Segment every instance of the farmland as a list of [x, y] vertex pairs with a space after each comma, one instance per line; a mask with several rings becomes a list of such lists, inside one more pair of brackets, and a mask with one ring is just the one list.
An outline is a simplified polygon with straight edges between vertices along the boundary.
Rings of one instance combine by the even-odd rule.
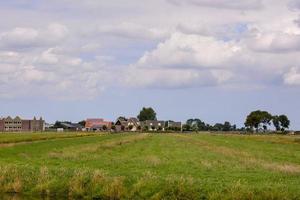
[[188, 134], [151, 134], [147, 133], [131, 134], [77, 134], [73, 133], [55, 134], [42, 134], [0, 134], [0, 194], [8, 199], [21, 199], [29, 197], [35, 198], [72, 199], [92, 198], [99, 199], [300, 199], [300, 136], [260, 135], [229, 135], [208, 133]]

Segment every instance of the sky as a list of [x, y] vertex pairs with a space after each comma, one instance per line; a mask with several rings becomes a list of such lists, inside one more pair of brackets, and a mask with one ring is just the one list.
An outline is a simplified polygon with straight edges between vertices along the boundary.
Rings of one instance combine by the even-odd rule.
[[227, 121], [242, 126], [248, 113], [255, 110], [266, 110], [275, 115], [286, 114], [291, 119], [291, 129], [300, 129], [300, 0], [153, 0], [149, 1], [131, 0], [53, 0], [49, 1], [27, 0], [0, 1], [0, 116], [19, 116], [27, 118], [43, 116], [49, 123], [57, 120], [78, 121], [84, 119], [97, 117], [114, 120], [119, 116], [136, 116], [143, 106], [155, 108], [159, 119], [185, 121], [190, 118], [199, 118], [210, 124]]

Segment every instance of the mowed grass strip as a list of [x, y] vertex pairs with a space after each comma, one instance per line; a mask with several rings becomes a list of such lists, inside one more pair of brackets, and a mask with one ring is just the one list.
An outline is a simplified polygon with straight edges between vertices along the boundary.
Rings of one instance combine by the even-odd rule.
[[73, 132], [67, 133], [45, 133], [47, 132], [43, 133], [0, 133], [0, 147], [4, 147], [16, 145], [16, 144], [21, 143], [31, 142], [44, 140], [59, 139], [70, 138], [79, 137], [83, 137], [99, 135], [100, 134], [92, 133], [77, 133]]
[[[289, 149], [287, 149], [282, 146], [280, 152], [275, 152], [275, 155], [273, 151], [269, 152], [268, 149], [268, 145], [264, 144], [263, 145], [255, 144], [256, 148], [254, 152], [250, 142], [243, 141], [249, 145], [240, 148], [239, 146], [235, 146], [234, 139], [232, 143], [227, 135], [226, 140], [221, 141], [218, 137], [216, 141], [212, 139], [212, 136], [208, 137], [205, 135], [196, 137], [198, 136], [192, 135], [194, 136], [181, 135], [177, 134], [175, 136], [185, 140], [196, 145], [198, 145], [208, 150], [209, 151], [218, 153], [224, 155], [224, 156], [233, 158], [240, 161], [246, 165], [252, 165], [256, 167], [260, 166], [270, 170], [280, 171], [282, 172], [300, 174], [300, 164], [297, 163], [300, 159], [299, 145], [295, 148], [293, 148], [293, 152], [289, 154]], [[278, 156], [279, 153], [284, 150], [285, 152], [283, 157], [288, 159], [284, 161], [278, 162], [274, 161], [274, 157]], [[290, 156], [296, 157], [294, 161], [297, 162], [292, 164], [288, 158]], [[257, 147], [261, 148], [259, 154], [257, 152]], [[279, 149], [274, 145], [273, 143], [275, 149]], [[219, 135], [220, 138], [224, 136]]]
[[[0, 192], [41, 197], [79, 199], [85, 198], [112, 199], [299, 199], [300, 195], [299, 187], [300, 183], [298, 168], [286, 169], [291, 166], [298, 167], [298, 162], [292, 158], [299, 158], [299, 146], [283, 142], [273, 136], [277, 143], [261, 140], [257, 140], [256, 136], [244, 136], [209, 134], [114, 134], [44, 141], [4, 148], [0, 148]], [[272, 164], [283, 166], [282, 170], [271, 168], [277, 168]], [[280, 152], [278, 159], [275, 152]], [[284, 155], [288, 158], [283, 160]], [[265, 152], [265, 156], [260, 152]]]

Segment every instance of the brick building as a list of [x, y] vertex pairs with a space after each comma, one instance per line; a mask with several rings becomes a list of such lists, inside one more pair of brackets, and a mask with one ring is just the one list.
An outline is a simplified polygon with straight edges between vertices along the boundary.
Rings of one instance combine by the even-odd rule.
[[14, 119], [9, 116], [10, 117], [4, 118], [0, 118], [0, 132], [27, 132], [44, 131], [45, 127], [44, 126], [45, 123], [43, 119], [42, 118], [38, 119], [34, 118], [33, 120], [24, 120], [17, 116]]

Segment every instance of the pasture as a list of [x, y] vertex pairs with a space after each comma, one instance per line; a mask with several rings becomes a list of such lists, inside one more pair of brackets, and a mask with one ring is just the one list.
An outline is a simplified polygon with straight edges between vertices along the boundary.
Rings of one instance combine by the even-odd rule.
[[300, 199], [300, 136], [260, 135], [232, 135], [205, 133], [191, 134], [151, 134], [147, 133], [131, 134], [85, 134], [67, 133], [59, 134], [55, 133], [27, 134], [0, 134], [0, 196], [10, 199], [46, 198], [53, 199], [190, 199]]

